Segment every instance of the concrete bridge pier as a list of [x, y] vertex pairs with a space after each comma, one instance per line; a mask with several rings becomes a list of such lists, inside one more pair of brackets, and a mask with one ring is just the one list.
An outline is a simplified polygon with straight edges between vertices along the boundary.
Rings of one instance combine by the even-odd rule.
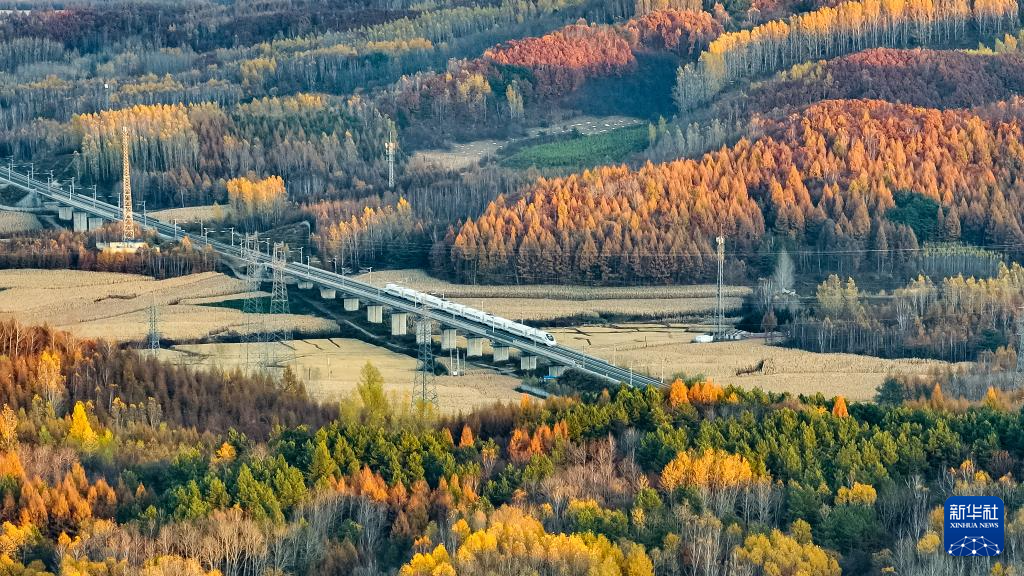
[[347, 312], [353, 312], [358, 310], [360, 302], [358, 298], [354, 297], [345, 297], [343, 301], [343, 310]]
[[298, 289], [304, 290], [308, 290], [313, 288], [314, 284], [312, 281], [298, 280], [296, 284]]
[[550, 365], [548, 368], [548, 375], [552, 377], [561, 377], [564, 373], [568, 367], [561, 365]]
[[406, 336], [408, 329], [408, 314], [404, 312], [393, 312], [390, 317], [391, 321], [391, 336]]
[[[336, 299], [336, 289], [324, 287], [320, 287], [319, 291], [321, 299]], [[310, 282], [310, 288], [312, 288], [312, 282]], [[302, 287], [300, 283], [300, 288]]]
[[474, 337], [467, 338], [467, 358], [478, 357], [483, 356], [483, 350], [484, 344], [487, 340], [486, 338]]
[[441, 334], [441, 350], [446, 351], [454, 349], [457, 347], [457, 331], [453, 328], [443, 328]]
[[509, 360], [510, 352], [510, 348], [506, 346], [493, 346], [492, 349], [493, 362], [497, 363], [500, 362], [506, 362]]
[[367, 322], [379, 324], [383, 322], [383, 305], [378, 305], [372, 304], [367, 306]]
[[58, 206], [57, 209], [58, 214], [58, 218], [63, 221], [71, 221], [73, 216], [73, 208], [69, 206]]
[[103, 227], [104, 223], [104, 219], [101, 217], [87, 217], [87, 229], [90, 231], [97, 230]]
[[84, 212], [73, 212], [72, 218], [73, 226], [73, 231], [78, 232], [84, 232], [88, 230], [88, 214]]
[[536, 370], [537, 366], [537, 357], [528, 355], [520, 355], [520, 369], [523, 371], [531, 371]]

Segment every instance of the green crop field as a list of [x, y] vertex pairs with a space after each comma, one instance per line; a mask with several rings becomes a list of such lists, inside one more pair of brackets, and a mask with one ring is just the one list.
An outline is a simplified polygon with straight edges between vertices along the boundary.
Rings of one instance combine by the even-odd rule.
[[648, 143], [647, 126], [630, 126], [591, 136], [578, 136], [564, 140], [528, 146], [502, 160], [503, 165], [513, 168], [575, 168], [622, 162], [628, 159], [630, 155], [644, 149]]

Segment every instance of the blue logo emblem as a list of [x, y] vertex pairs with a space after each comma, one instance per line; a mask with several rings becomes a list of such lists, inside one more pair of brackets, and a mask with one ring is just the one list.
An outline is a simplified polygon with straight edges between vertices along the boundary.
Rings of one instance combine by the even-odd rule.
[[1005, 510], [1002, 499], [996, 497], [954, 496], [947, 499], [944, 506], [944, 549], [950, 556], [997, 556], [1001, 554], [1004, 546], [1005, 522]]

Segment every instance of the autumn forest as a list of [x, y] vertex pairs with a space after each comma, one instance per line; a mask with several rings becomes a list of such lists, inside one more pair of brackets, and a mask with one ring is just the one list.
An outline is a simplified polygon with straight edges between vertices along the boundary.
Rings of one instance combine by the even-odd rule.
[[[141, 274], [156, 279], [239, 269], [203, 241], [231, 242], [246, 232], [289, 245], [295, 261], [343, 274], [420, 273], [436, 285], [474, 295], [522, 287], [558, 292], [591, 289], [633, 294], [723, 282], [734, 289], [722, 314], [657, 311], [586, 315], [603, 330], [638, 321], [675, 335], [754, 338], [758, 347], [844, 362], [871, 358], [872, 391], [851, 399], [844, 382], [822, 381], [793, 393], [663, 367], [662, 387], [633, 387], [575, 369], [546, 379], [504, 370], [527, 385], [522, 398], [451, 411], [397, 392], [388, 366], [353, 355], [343, 361], [353, 389], [329, 400], [314, 393], [311, 372], [175, 364], [128, 343], [20, 322], [0, 312], [0, 575], [7, 576], [653, 576], [1024, 575], [1024, 349], [1024, 30], [1017, 0], [186, 0], [0, 1], [0, 157], [3, 165], [116, 205], [122, 189], [122, 145], [128, 150], [136, 211], [174, 219], [174, 241], [144, 231], [135, 253], [103, 251], [121, 232], [116, 224], [78, 232], [65, 229], [12, 186], [0, 186], [0, 209], [39, 215], [39, 227], [0, 232], [0, 268]], [[1005, 504], [1005, 548], [999, 557], [956, 559], [943, 550], [943, 501], [962, 495], [1000, 496]], [[766, 352], [739, 375], [772, 376]], [[373, 330], [346, 320], [343, 330], [373, 343]], [[642, 347], [636, 339], [608, 349], [625, 355]], [[565, 341], [578, 340], [567, 312]], [[493, 369], [470, 366], [464, 381]], [[218, 343], [246, 338], [224, 329]], [[720, 269], [716, 237], [726, 245]]]

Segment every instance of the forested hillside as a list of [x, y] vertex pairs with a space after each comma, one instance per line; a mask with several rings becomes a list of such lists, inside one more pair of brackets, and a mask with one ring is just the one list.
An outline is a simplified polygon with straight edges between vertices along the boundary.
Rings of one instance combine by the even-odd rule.
[[[912, 191], [935, 202], [950, 222], [934, 238], [998, 245], [1015, 255], [1024, 240], [1016, 176], [1021, 159], [1020, 120], [1011, 116], [995, 122], [967, 112], [934, 110], [867, 100], [834, 100], [812, 105], [799, 115], [764, 124], [765, 136], [753, 142], [746, 140], [698, 159], [646, 165], [638, 169], [603, 168], [568, 178], [540, 181], [529, 193], [514, 201], [499, 199], [482, 216], [448, 237], [442, 268], [461, 280], [484, 282], [544, 282], [560, 274], [569, 281], [598, 281], [608, 283], [701, 281], [713, 273], [712, 237], [723, 234], [731, 239], [737, 262], [753, 254], [767, 233], [815, 249], [801, 252], [801, 263], [852, 273], [863, 266], [898, 265], [923, 241], [911, 226], [885, 217], [899, 191]], [[877, 252], [877, 259], [865, 259], [867, 248]]]
[[[234, 242], [242, 232], [289, 243], [293, 258], [343, 274], [422, 267], [447, 280], [479, 284], [674, 285], [716, 281], [716, 236], [726, 239], [725, 281], [753, 288], [728, 320], [765, 338], [762, 360], [739, 374], [770, 371], [772, 343], [809, 350], [968, 362], [903, 376], [878, 370], [875, 402], [850, 402], [834, 393], [798, 396], [730, 386], [695, 374], [670, 375], [661, 389], [619, 386], [570, 370], [547, 387], [564, 395], [439, 416], [433, 406], [395, 395], [377, 367], [353, 357], [334, 369], [360, 374], [354, 393], [319, 404], [291, 369], [272, 375], [188, 368], [106, 341], [80, 340], [53, 329], [0, 321], [0, 574], [7, 576], [377, 576], [838, 576], [1020, 576], [1024, 567], [1024, 394], [1019, 387], [1017, 331], [1024, 299], [1024, 62], [1019, 5], [1013, 0], [636, 0], [474, 0], [319, 2], [308, 0], [84, 0], [63, 4], [0, 1], [0, 155], [5, 165], [116, 204], [122, 175], [122, 134], [127, 134], [137, 211], [172, 208], [181, 241], [142, 237], [148, 246], [131, 255], [100, 252], [98, 242], [121, 238], [116, 230], [25, 232], [0, 241], [0, 266], [123, 271], [166, 277], [224, 268], [202, 237]], [[1006, 505], [1006, 547], [998, 559], [964, 564], [942, 550], [942, 503], [952, 495], [998, 495]], [[669, 355], [638, 333], [603, 351]], [[0, 205], [36, 210], [18, 191], [4, 189]], [[658, 329], [675, 339], [690, 338], [666, 312]], [[460, 376], [460, 386], [477, 386], [476, 365]], [[847, 392], [842, 378], [810, 387]], [[594, 349], [599, 338], [580, 330], [578, 341]]]
[[969, 26], [983, 38], [1015, 30], [1019, 18], [1017, 2], [1011, 1], [984, 1], [971, 4], [960, 0], [941, 0], [937, 2], [881, 2], [877, 0], [853, 1], [774, 21], [753, 28], [724, 35], [713, 42], [695, 64], [689, 64], [679, 71], [676, 98], [681, 108], [687, 110], [707, 102], [724, 89], [727, 84], [776, 72], [800, 62], [843, 54], [871, 47], [906, 47], [913, 44], [929, 46], [953, 46], [965, 40]]
[[878, 99], [933, 108], [969, 108], [1010, 99], [1024, 90], [1024, 61], [1021, 54], [1014, 52], [991, 54], [958, 51], [871, 49], [836, 59], [798, 65], [770, 80], [753, 86], [741, 103], [729, 103], [750, 113], [768, 113], [776, 109], [798, 108], [822, 99]]
[[0, 387], [7, 392], [0, 422], [0, 466], [3, 470], [3, 543], [0, 565], [7, 574], [160, 575], [368, 574], [381, 572], [408, 575], [591, 572], [614, 575], [743, 573], [833, 575], [848, 573], [952, 574], [961, 566], [941, 550], [936, 508], [947, 495], [984, 493], [1003, 497], [1009, 515], [1004, 563], [1018, 563], [1024, 530], [1021, 508], [1019, 395], [991, 390], [980, 404], [943, 396], [941, 383], [888, 381], [877, 404], [848, 404], [842, 397], [801, 399], [726, 388], [705, 380], [677, 381], [664, 390], [613, 389], [540, 404], [527, 400], [442, 420], [408, 407], [408, 399], [387, 398], [379, 372], [371, 365], [363, 366], [358, 392], [338, 409], [312, 405], [298, 381], [288, 373], [280, 380], [198, 372], [52, 331], [6, 323], [0, 325]]
[[510, 41], [489, 48], [478, 58], [450, 63], [446, 72], [425, 72], [398, 82], [389, 96], [394, 110], [384, 105], [406, 129], [406, 137], [411, 143], [434, 142], [445, 136], [463, 139], [505, 135], [525, 125], [545, 120], [551, 114], [549, 109], [590, 83], [611, 77], [624, 79], [602, 88], [607, 92], [621, 90], [636, 98], [650, 96], [631, 89], [631, 84], [643, 84], [649, 80], [637, 77], [651, 71], [638, 68], [638, 59], [668, 58], [672, 61], [690, 61], [723, 31], [721, 24], [705, 11], [666, 8], [648, 12], [617, 25], [587, 24], [584, 20], [543, 36]]

